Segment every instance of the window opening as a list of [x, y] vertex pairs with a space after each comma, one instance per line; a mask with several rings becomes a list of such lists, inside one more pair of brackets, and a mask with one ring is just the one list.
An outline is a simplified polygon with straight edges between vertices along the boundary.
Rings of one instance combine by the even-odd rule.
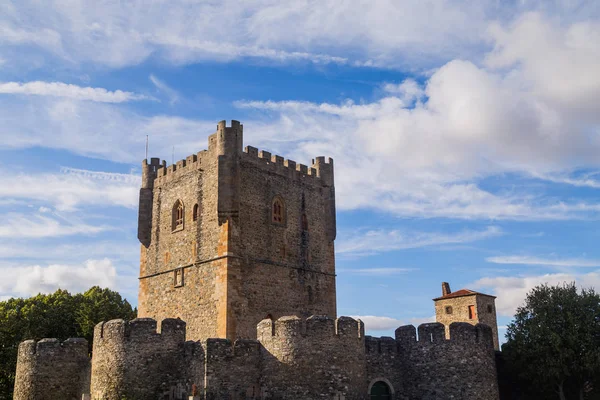
[[468, 311], [469, 319], [475, 319], [476, 317], [475, 306], [473, 305], [469, 305], [468, 307]]
[[279, 198], [275, 198], [272, 205], [272, 221], [276, 223], [283, 224], [284, 220], [284, 214], [285, 210], [284, 208], [283, 201]]
[[195, 204], [193, 208], [193, 220], [194, 222], [198, 220], [199, 208], [198, 204]]
[[174, 205], [173, 208], [173, 215], [172, 230], [176, 230], [181, 229], [183, 228], [184, 218], [184, 210], [183, 203], [179, 200], [177, 200]]
[[446, 314], [451, 314], [453, 313], [453, 309], [452, 306], [446, 306], [445, 309]]
[[301, 226], [303, 231], [308, 231], [308, 222], [306, 214], [302, 214], [301, 221]]
[[183, 280], [183, 268], [179, 268], [174, 271], [174, 285], [175, 287], [179, 287], [183, 286], [184, 281]]

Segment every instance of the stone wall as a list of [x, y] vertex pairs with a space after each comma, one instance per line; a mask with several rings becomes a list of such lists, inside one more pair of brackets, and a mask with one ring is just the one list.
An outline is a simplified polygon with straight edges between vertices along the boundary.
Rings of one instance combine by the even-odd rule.
[[[477, 293], [470, 295], [435, 300], [436, 321], [445, 325], [447, 339], [450, 333], [449, 328], [451, 323], [456, 322], [465, 322], [474, 325], [481, 323], [485, 324], [491, 327], [493, 333], [494, 349], [499, 350], [498, 334], [496, 314], [495, 301], [495, 297]], [[476, 314], [473, 319], [469, 319], [469, 306], [475, 306]], [[447, 307], [452, 307], [452, 311], [449, 315], [446, 310]]]
[[58, 399], [73, 400], [80, 400], [82, 395], [89, 392], [90, 382], [90, 359], [88, 353], [88, 342], [84, 339], [68, 339], [62, 343], [55, 339], [43, 339], [37, 342], [33, 340], [23, 341], [19, 347], [13, 400], [54, 400]]
[[185, 398], [191, 391], [192, 384], [202, 384], [199, 376], [190, 376], [188, 371], [199, 371], [198, 364], [203, 364], [203, 352], [194, 352], [193, 346], [185, 346], [185, 322], [174, 319], [162, 320], [160, 333], [158, 333], [156, 320], [142, 318], [130, 321], [114, 320], [99, 324], [95, 327], [91, 379], [91, 398], [95, 400], [110, 400], [123, 398], [136, 399], [163, 398], [172, 400]]
[[454, 323], [450, 324], [450, 338], [446, 340], [444, 325], [440, 323], [420, 324], [417, 331], [413, 325], [397, 328], [395, 340], [390, 338], [367, 338], [367, 378], [370, 384], [380, 380], [391, 383], [395, 399], [420, 399], [437, 400], [458, 399], [481, 400], [499, 400], [495, 357], [491, 327], [482, 324]]
[[206, 357], [205, 377], [206, 387], [205, 400], [230, 399], [260, 399], [261, 357], [261, 344], [255, 340], [239, 339], [234, 342], [228, 339], [208, 339], [203, 345], [205, 349]]
[[263, 347], [262, 366], [262, 389], [264, 398], [279, 399], [365, 399], [367, 391], [365, 373], [364, 325], [360, 322], [347, 317], [342, 317], [335, 320], [324, 316], [314, 316], [305, 320], [295, 317], [284, 317], [274, 321], [268, 319], [260, 322], [258, 328], [258, 338]]

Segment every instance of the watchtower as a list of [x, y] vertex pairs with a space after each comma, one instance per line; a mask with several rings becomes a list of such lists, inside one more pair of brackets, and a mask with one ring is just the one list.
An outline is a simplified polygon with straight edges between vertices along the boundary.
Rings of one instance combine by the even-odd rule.
[[309, 167], [250, 146], [243, 148], [243, 125], [233, 120], [229, 128], [223, 120], [208, 140], [208, 148], [168, 166], [156, 158], [143, 161], [138, 226], [138, 235], [141, 245], [138, 316], [158, 319], [178, 317], [187, 322], [187, 338], [194, 340], [209, 338], [256, 338], [256, 325], [266, 317], [275, 319], [287, 315], [306, 317], [314, 314], [336, 317], [334, 244], [336, 234], [333, 159], [318, 156]]
[[446, 333], [447, 338], [449, 335], [449, 327], [452, 322], [466, 322], [475, 325], [479, 323], [487, 325], [492, 328], [494, 349], [499, 351], [497, 320], [495, 302], [496, 297], [466, 289], [462, 289], [455, 292], [451, 292], [449, 282], [442, 282], [442, 296], [434, 299], [436, 315], [436, 321], [445, 325]]

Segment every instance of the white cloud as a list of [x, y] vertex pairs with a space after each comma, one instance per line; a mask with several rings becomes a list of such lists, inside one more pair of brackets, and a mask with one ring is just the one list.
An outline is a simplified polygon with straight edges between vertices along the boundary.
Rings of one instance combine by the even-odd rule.
[[139, 243], [134, 240], [120, 240], [116, 238], [109, 240], [105, 240], [95, 237], [91, 237], [87, 241], [78, 236], [77, 241], [62, 241], [58, 243], [47, 241], [38, 241], [32, 242], [25, 238], [4, 238], [0, 244], [0, 259], [7, 265], [11, 265], [27, 263], [36, 263], [42, 262], [65, 264], [75, 263], [88, 258], [99, 258], [108, 257], [112, 260], [119, 260], [128, 265], [136, 266], [139, 262]]
[[495, 257], [490, 257], [486, 258], [486, 261], [491, 263], [502, 264], [529, 265], [547, 266], [558, 267], [600, 267], [600, 260], [587, 259], [583, 258], [559, 259], [561, 258], [544, 258], [533, 256], [497, 256]]
[[22, 173], [6, 176], [3, 185], [0, 185], [0, 199], [23, 199], [40, 202], [52, 204], [58, 211], [73, 210], [79, 206], [86, 205], [118, 206], [132, 208], [137, 207], [140, 177], [124, 174], [79, 170], [64, 167], [62, 174], [43, 173], [39, 174], [28, 174]]
[[350, 316], [355, 319], [359, 319], [363, 322], [365, 326], [365, 330], [372, 331], [394, 330], [399, 327], [405, 324], [400, 320], [389, 317], [381, 316], [374, 316], [370, 315], [360, 316]]
[[[383, 86], [385, 97], [372, 102], [345, 101], [338, 104], [297, 101], [238, 101], [237, 106], [275, 120], [260, 126], [259, 138], [267, 146], [298, 159], [307, 159], [318, 153], [332, 155], [336, 163], [336, 189], [340, 209], [371, 208], [409, 217], [444, 217], [470, 219], [552, 220], [599, 218], [600, 205], [589, 198], [584, 200], [551, 198], [539, 190], [532, 192], [524, 185], [499, 190], [484, 184], [486, 178], [511, 174], [525, 181], [535, 178], [593, 188], [600, 187], [595, 180], [571, 173], [580, 169], [597, 170], [600, 165], [597, 155], [600, 151], [600, 85], [596, 84], [600, 62], [599, 50], [588, 50], [583, 39], [593, 40], [600, 25], [557, 25], [538, 14], [528, 14], [524, 21], [506, 27], [497, 25], [491, 37], [496, 44], [485, 66], [462, 60], [451, 61], [434, 71], [420, 88], [413, 80]], [[552, 30], [551, 44], [542, 43], [539, 50], [530, 52], [522, 50], [519, 40], [524, 25], [538, 36]], [[566, 67], [555, 70], [546, 60], [556, 48], [564, 50], [563, 56], [583, 64], [572, 70], [581, 72], [584, 84]], [[537, 68], [550, 68], [554, 73], [537, 74]]]
[[15, 94], [45, 96], [61, 97], [71, 99], [110, 103], [119, 103], [138, 100], [147, 100], [152, 99], [147, 96], [119, 90], [112, 91], [102, 88], [83, 87], [75, 85], [58, 82], [50, 82], [34, 81], [25, 83], [15, 82], [0, 82], [0, 94]]
[[[487, 32], [490, 21], [508, 22], [525, 11], [535, 10], [546, 16], [559, 16], [566, 22], [598, 17], [598, 12], [593, 0], [548, 2], [539, 1], [517, 2], [499, 2], [491, 0], [439, 1], [432, 0], [375, 1], [310, 0], [302, 3], [255, 0], [242, 2], [230, 0], [220, 2], [156, 1], [151, 6], [139, 1], [90, 4], [82, 0], [65, 3], [56, 2], [36, 4], [34, 8], [21, 1], [4, 2], [0, 11], [0, 44], [7, 46], [37, 46], [71, 63], [90, 63], [118, 67], [141, 63], [151, 56], [177, 63], [211, 60], [227, 61], [241, 58], [256, 57], [276, 62], [345, 63], [356, 66], [412, 67], [457, 57], [477, 56], [487, 39], [496, 32]], [[216, 21], [231, 21], [227, 24], [220, 24]]]
[[[523, 185], [501, 188], [486, 185], [485, 178], [514, 174], [521, 178], [542, 177], [549, 181], [597, 188], [597, 181], [569, 174], [579, 169], [597, 169], [600, 149], [600, 90], [592, 73], [600, 68], [596, 50], [587, 48], [584, 38], [594, 38], [597, 30], [595, 23], [570, 22], [575, 11], [563, 5], [561, 25], [545, 15], [551, 11], [540, 1], [525, 8], [542, 8], [543, 12], [526, 15], [510, 25], [502, 22], [513, 18], [506, 15], [488, 31], [492, 49], [483, 66], [471, 61], [454, 60], [433, 71], [421, 87], [414, 80], [382, 85], [384, 97], [372, 102], [315, 103], [298, 101], [240, 101], [235, 104], [252, 115], [246, 122], [246, 142], [306, 163], [317, 154], [332, 155], [336, 162], [336, 190], [339, 210], [370, 209], [389, 212], [401, 217], [480, 219], [535, 220], [595, 219], [600, 218], [600, 205], [590, 197], [583, 199], [550, 197], [540, 191], [533, 192]], [[150, 136], [150, 154], [170, 159], [172, 145], [179, 158], [206, 147], [206, 136], [214, 131], [214, 122], [164, 116], [147, 117], [107, 104], [61, 99], [31, 98], [26, 102], [0, 99], [0, 148], [40, 146], [65, 149], [88, 156], [131, 162], [142, 158], [146, 134]], [[89, 29], [97, 33], [92, 40], [84, 34], [80, 38], [86, 49], [96, 41], [111, 48], [115, 32], [126, 34], [118, 45], [126, 62], [145, 57], [157, 49], [147, 43], [143, 26], [124, 32], [121, 20], [110, 31], [90, 15], [90, 6], [79, 11], [58, 9], [60, 20], [71, 21], [72, 12], [81, 18], [73, 29]], [[277, 25], [291, 17], [302, 19], [306, 10], [256, 2], [244, 19], [260, 15], [261, 22]], [[590, 79], [591, 85], [582, 85], [561, 66], [557, 71], [537, 74], [538, 69], [544, 67], [543, 60], [555, 50], [579, 63], [577, 71]], [[174, 38], [182, 39], [182, 31], [172, 21], [193, 16], [197, 9], [184, 11], [176, 5], [165, 12], [160, 4], [155, 9], [139, 11], [159, 14], [166, 21], [155, 35], [175, 29]], [[257, 40], [256, 46], [269, 46], [300, 38], [272, 36], [259, 24], [249, 37]], [[539, 49], [527, 51], [517, 39], [524, 31], [544, 40]], [[461, 20], [466, 14], [445, 3], [434, 10], [434, 16], [449, 7], [446, 18]], [[356, 18], [343, 4], [334, 18]], [[202, 5], [202, 21], [217, 11], [210, 5]], [[236, 24], [232, 31], [215, 28], [221, 34], [237, 34], [246, 27]], [[312, 34], [325, 36], [336, 32], [310, 32], [304, 44], [315, 44]], [[319, 21], [327, 6], [322, 5], [309, 16]], [[320, 29], [336, 29], [329, 23], [310, 25]], [[406, 5], [425, 12], [421, 1]], [[577, 9], [584, 16], [588, 6], [580, 4]], [[468, 12], [482, 12], [475, 3]], [[386, 32], [390, 41], [402, 40]], [[115, 6], [114, 13], [119, 14], [122, 6]], [[107, 10], [91, 8], [102, 15]], [[571, 83], [551, 89], [563, 81]], [[391, 10], [383, 19], [399, 11]], [[124, 40], [135, 31], [135, 37]]]
[[54, 264], [46, 266], [35, 265], [31, 266], [14, 268], [6, 267], [0, 267], [0, 274], [3, 278], [0, 282], [0, 293], [3, 297], [10, 296], [30, 296], [39, 293], [50, 293], [60, 288], [75, 292], [81, 292], [95, 285], [115, 289], [117, 281], [117, 274], [116, 269], [108, 258], [99, 260], [88, 260], [82, 265], [66, 265]]
[[497, 296], [496, 303], [496, 307], [499, 315], [510, 317], [514, 316], [517, 307], [523, 305], [527, 293], [536, 286], [543, 284], [556, 285], [562, 285], [563, 283], [576, 282], [579, 287], [592, 288], [599, 292], [600, 288], [600, 270], [584, 274], [568, 273], [547, 274], [535, 276], [505, 277], [488, 277], [482, 278], [469, 285], [476, 289], [482, 289], [486, 292]]
[[51, 217], [40, 215], [32, 216], [28, 216], [21, 214], [11, 213], [6, 215], [2, 215], [2, 221], [0, 224], [0, 238], [9, 239], [31, 238], [32, 239], [39, 238], [69, 236], [70, 235], [92, 235], [110, 229], [105, 226], [96, 226], [87, 224], [80, 222], [70, 222]]
[[340, 235], [339, 242], [336, 246], [336, 252], [338, 255], [351, 256], [365, 256], [384, 252], [404, 249], [425, 247], [448, 244], [467, 243], [486, 239], [502, 235], [502, 231], [498, 227], [490, 226], [484, 230], [478, 231], [466, 230], [459, 232], [448, 233], [434, 232], [405, 232], [397, 230], [386, 231], [381, 229], [376, 230], [358, 231], [347, 236]]
[[170, 162], [171, 148], [175, 144], [176, 154], [182, 157], [188, 156], [190, 151], [196, 152], [206, 147], [206, 137], [215, 130], [216, 123], [192, 120], [178, 117], [160, 115], [149, 117], [141, 115], [113, 104], [79, 101], [64, 98], [34, 97], [26, 99], [0, 97], [0, 120], [4, 121], [0, 128], [0, 148], [26, 148], [36, 146], [68, 150], [78, 154], [121, 162], [140, 162], [144, 157], [145, 139], [148, 134], [150, 141], [150, 151], [152, 155], [168, 157]]

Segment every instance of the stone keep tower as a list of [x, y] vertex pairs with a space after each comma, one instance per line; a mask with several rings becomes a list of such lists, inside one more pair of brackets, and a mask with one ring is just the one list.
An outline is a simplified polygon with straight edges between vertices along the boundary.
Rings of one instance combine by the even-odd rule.
[[451, 292], [449, 282], [442, 282], [442, 296], [434, 299], [436, 316], [436, 321], [445, 325], [446, 333], [447, 338], [449, 335], [449, 327], [452, 322], [466, 322], [475, 325], [479, 323], [487, 325], [492, 328], [494, 349], [499, 350], [498, 332], [496, 315], [495, 298], [497, 297], [466, 289], [462, 289], [455, 292]]
[[266, 317], [325, 315], [336, 318], [334, 243], [336, 232], [333, 160], [318, 156], [309, 167], [249, 146], [243, 149], [243, 125], [233, 120], [229, 128], [222, 120], [217, 126], [217, 131], [208, 137], [208, 148], [170, 166], [156, 158], [142, 161], [142, 186], [140, 190], [138, 237], [141, 243], [138, 312], [140, 317], [149, 317], [158, 320], [175, 317], [187, 321], [187, 338], [193, 340], [212, 338], [256, 338], [256, 325]]

